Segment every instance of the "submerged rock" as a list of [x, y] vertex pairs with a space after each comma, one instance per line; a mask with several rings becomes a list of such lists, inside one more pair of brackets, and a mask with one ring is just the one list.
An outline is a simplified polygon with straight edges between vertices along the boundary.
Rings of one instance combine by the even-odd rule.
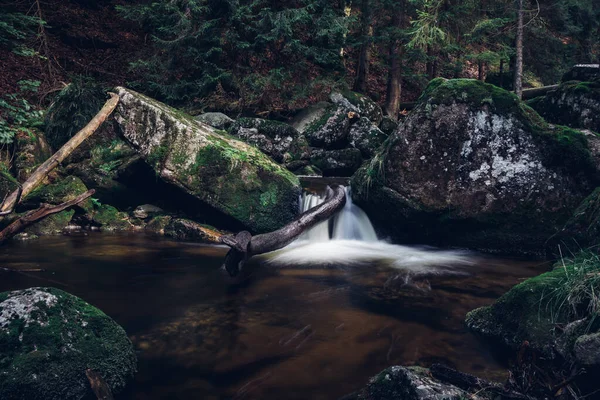
[[198, 241], [208, 243], [219, 243], [219, 239], [222, 234], [215, 228], [211, 226], [200, 224], [190, 220], [179, 218], [170, 220], [168, 224], [163, 229], [165, 236], [179, 240], [185, 240]]
[[227, 130], [235, 121], [231, 118], [224, 114], [219, 112], [208, 112], [199, 115], [195, 117], [196, 120], [217, 129], [223, 130]]
[[597, 80], [589, 82], [571, 81], [563, 83], [556, 89], [549, 92], [544, 96], [536, 98], [527, 103], [548, 121], [554, 123], [569, 126], [574, 128], [589, 129], [596, 132], [600, 132], [600, 76]]
[[257, 118], [240, 118], [229, 128], [229, 133], [247, 142], [256, 146], [263, 152], [278, 162], [288, 162], [295, 160], [307, 159], [309, 155], [308, 143], [304, 137], [293, 127], [285, 123]]
[[48, 400], [81, 399], [93, 396], [86, 374], [87, 368], [97, 372], [104, 380], [113, 393], [120, 391], [133, 376], [136, 371], [136, 358], [132, 344], [123, 329], [101, 311], [75, 296], [54, 288], [32, 288], [18, 291], [0, 293], [0, 371], [0, 398], [7, 400], [27, 399], [32, 400]]
[[219, 213], [234, 220], [239, 224], [255, 232], [273, 231], [292, 220], [297, 214], [300, 189], [298, 178], [272, 161], [254, 147], [220, 133], [184, 114], [157, 101], [125, 88], [116, 88], [121, 98], [115, 117], [125, 137], [135, 149], [156, 172], [157, 176], [195, 198], [213, 214]]
[[432, 81], [413, 111], [372, 160], [355, 174], [352, 183], [356, 200], [385, 233], [404, 240], [463, 246], [507, 253], [541, 253], [546, 240], [564, 224], [577, 206], [597, 184], [597, 171], [584, 134], [564, 127], [551, 127], [534, 111], [519, 101], [516, 96], [495, 86], [468, 79], [446, 80], [440, 78]]
[[480, 397], [470, 394], [459, 388], [449, 384], [445, 384], [438, 381], [432, 377], [427, 369], [419, 367], [410, 367], [394, 366], [388, 368], [381, 372], [370, 380], [366, 388], [358, 392], [356, 399], [364, 400], [460, 400], [468, 398], [473, 399], [480, 399]]

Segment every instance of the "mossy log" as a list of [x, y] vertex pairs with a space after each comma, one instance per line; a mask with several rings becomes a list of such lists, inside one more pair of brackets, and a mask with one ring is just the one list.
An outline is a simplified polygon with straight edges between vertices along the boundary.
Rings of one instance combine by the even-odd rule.
[[321, 222], [325, 221], [338, 211], [342, 209], [346, 202], [346, 196], [343, 186], [337, 186], [335, 189], [327, 188], [327, 192], [326, 197], [323, 203], [301, 214], [293, 221], [278, 230], [271, 232], [252, 236], [248, 231], [243, 231], [234, 236], [230, 235], [221, 236], [220, 241], [231, 248], [227, 254], [223, 266], [223, 268], [233, 277], [237, 276], [242, 269], [246, 261], [252, 256], [269, 252], [283, 248], [297, 238], [300, 234]]

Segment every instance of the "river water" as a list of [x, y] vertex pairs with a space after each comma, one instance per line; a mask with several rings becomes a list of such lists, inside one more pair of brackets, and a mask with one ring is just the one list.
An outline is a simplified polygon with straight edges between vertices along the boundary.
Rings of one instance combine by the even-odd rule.
[[77, 295], [101, 309], [125, 328], [137, 350], [139, 371], [134, 382], [116, 399], [334, 399], [360, 388], [379, 370], [394, 364], [427, 366], [435, 362], [444, 362], [463, 371], [494, 379], [505, 379], [506, 370], [503, 359], [464, 328], [463, 321], [468, 310], [489, 304], [516, 283], [548, 269], [545, 263], [499, 259], [477, 256], [473, 264], [461, 266], [457, 274], [441, 274], [418, 278], [408, 285], [402, 272], [376, 263], [358, 266], [295, 267], [255, 262], [252, 276], [240, 285], [229, 284], [218, 269], [227, 249], [221, 247], [178, 242], [141, 234], [117, 235], [95, 233], [83, 236], [46, 237], [30, 242], [15, 242], [0, 248], [0, 291], [20, 289], [35, 286], [53, 286]]

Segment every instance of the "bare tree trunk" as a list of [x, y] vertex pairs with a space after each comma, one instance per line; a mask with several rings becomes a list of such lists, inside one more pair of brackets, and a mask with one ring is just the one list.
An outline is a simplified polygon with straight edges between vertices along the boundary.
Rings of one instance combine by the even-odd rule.
[[355, 82], [353, 88], [354, 91], [365, 94], [367, 91], [367, 83], [369, 71], [370, 61], [371, 40], [373, 33], [371, 11], [371, 5], [369, 0], [362, 0], [361, 7], [361, 36], [363, 43], [361, 44], [357, 67]]
[[520, 98], [522, 98], [522, 86], [523, 64], [523, 35], [524, 31], [523, 20], [523, 0], [517, 0], [518, 8], [517, 26], [516, 49], [515, 73], [514, 78], [514, 91], [516, 95]]
[[[38, 167], [27, 180], [23, 183], [22, 188], [21, 198], [25, 198], [30, 193], [43, 181], [46, 176], [66, 158], [84, 141], [95, 132], [106, 119], [113, 111], [118, 103], [119, 99], [118, 95], [111, 93], [111, 97], [95, 117], [83, 128], [76, 134], [51, 157]], [[5, 212], [14, 208], [19, 200], [20, 187], [12, 193], [3, 203], [0, 207], [0, 212]]]
[[339, 186], [332, 190], [329, 187], [325, 201], [321, 204], [303, 213], [293, 221], [276, 231], [257, 235], [253, 237], [249, 232], [245, 231], [240, 232], [235, 236], [231, 235], [223, 236], [219, 240], [231, 248], [227, 254], [223, 266], [223, 268], [233, 277], [237, 276], [243, 268], [246, 261], [252, 256], [269, 252], [282, 248], [289, 244], [303, 232], [319, 223], [328, 219], [336, 212], [342, 209], [346, 202], [346, 195], [343, 187]]
[[504, 78], [503, 73], [504, 75], [504, 60], [502, 59], [500, 60], [499, 73], [499, 87], [503, 87], [503, 82]]
[[[390, 60], [390, 65], [389, 69], [386, 96], [385, 110], [390, 118], [397, 120], [398, 118], [401, 95], [402, 65], [401, 44], [399, 38], [395, 38], [391, 41], [389, 54]], [[394, 11], [392, 22], [394, 27], [399, 29], [402, 25], [403, 13], [403, 8]]]
[[3, 230], [0, 233], [0, 244], [1, 244], [33, 224], [40, 221], [53, 214], [55, 214], [82, 202], [94, 194], [96, 191], [92, 189], [86, 192], [72, 200], [56, 206], [52, 206], [44, 203], [40, 208], [31, 211], [27, 213], [13, 222]]

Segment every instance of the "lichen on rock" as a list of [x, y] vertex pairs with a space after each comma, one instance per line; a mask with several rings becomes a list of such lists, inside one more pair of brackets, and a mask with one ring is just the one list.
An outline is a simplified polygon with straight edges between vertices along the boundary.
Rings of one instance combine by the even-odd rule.
[[446, 245], [457, 245], [508, 253], [543, 253], [545, 240], [560, 229], [578, 204], [596, 185], [597, 171], [584, 134], [565, 127], [548, 125], [541, 117], [512, 94], [498, 87], [469, 79], [444, 80], [440, 78], [432, 81], [407, 119], [388, 139], [372, 160], [359, 170], [352, 180], [355, 198], [387, 233], [401, 240], [408, 239]]
[[115, 117], [126, 139], [154, 170], [161, 179], [180, 188], [214, 210], [234, 219], [247, 228], [255, 232], [271, 231], [277, 229], [294, 218], [298, 211], [299, 182], [296, 176], [273, 162], [256, 148], [196, 121], [191, 117], [150, 98], [124, 88], [116, 88], [121, 98]]
[[15, 400], [20, 399], [43, 400], [82, 399], [93, 395], [85, 373], [90, 368], [101, 375], [113, 393], [120, 391], [133, 376], [136, 370], [136, 359], [132, 344], [123, 329], [101, 311], [75, 296], [54, 288], [32, 288], [18, 291], [0, 293], [0, 385], [0, 397], [4, 400]]

